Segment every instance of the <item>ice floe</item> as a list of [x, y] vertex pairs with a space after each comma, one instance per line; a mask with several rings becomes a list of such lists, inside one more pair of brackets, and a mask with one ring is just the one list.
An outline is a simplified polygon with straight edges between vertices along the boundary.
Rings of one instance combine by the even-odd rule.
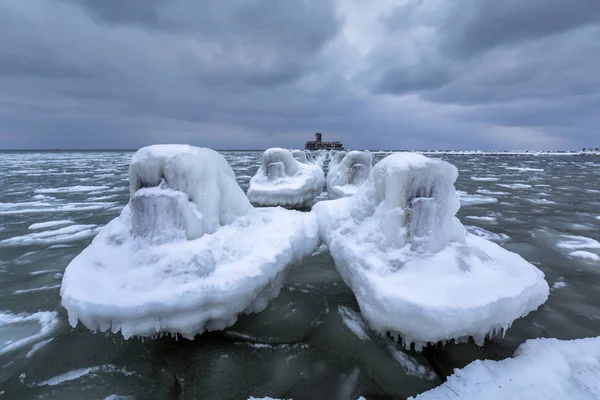
[[478, 360], [455, 372], [443, 385], [415, 397], [416, 400], [435, 400], [460, 398], [466, 400], [485, 400], [524, 399], [531, 400], [600, 399], [600, 337], [565, 341], [554, 339], [540, 339], [528, 340], [517, 349], [513, 358], [500, 361]]
[[372, 169], [372, 156], [370, 152], [352, 151], [345, 155], [343, 159], [332, 168], [330, 167], [326, 180], [327, 184], [328, 199], [335, 199], [354, 195], [358, 189], [367, 179]]
[[495, 177], [470, 177], [470, 179], [475, 181], [492, 182], [499, 181], [499, 178]]
[[60, 226], [69, 225], [75, 223], [71, 220], [59, 220], [55, 221], [50, 221], [38, 223], [35, 223], [29, 226], [28, 230], [34, 230], [43, 229]]
[[152, 336], [166, 333], [179, 334], [189, 338], [206, 330], [219, 330], [234, 324], [239, 314], [260, 311], [278, 294], [283, 283], [283, 272], [288, 265], [316, 251], [320, 244], [315, 214], [275, 208], [254, 209], [235, 180], [234, 172], [222, 156], [212, 150], [180, 145], [164, 145], [143, 148], [134, 155], [130, 168], [131, 200], [119, 216], [102, 229], [90, 245], [70, 263], [65, 272], [61, 289], [62, 303], [68, 311], [70, 323], [76, 326], [78, 319], [91, 330], [121, 332], [125, 338], [135, 335]]
[[0, 330], [3, 334], [0, 338], [0, 355], [31, 345], [44, 339], [52, 333], [59, 324], [58, 313], [53, 311], [43, 311], [30, 314], [16, 314], [0, 311]]
[[338, 270], [347, 284], [354, 291], [362, 313], [374, 329], [402, 336], [406, 346], [413, 342], [418, 349], [424, 343], [453, 339], [464, 340], [471, 336], [481, 345], [484, 338], [509, 327], [514, 320], [538, 308], [547, 298], [549, 289], [542, 272], [519, 256], [484, 239], [467, 233], [455, 215], [460, 207], [454, 186], [458, 173], [455, 167], [445, 162], [410, 153], [398, 153], [387, 157], [374, 167], [367, 181], [353, 197], [317, 203], [313, 208], [318, 218], [320, 234], [329, 248]]
[[495, 184], [498, 186], [511, 189], [531, 189], [532, 187], [532, 186], [528, 184], [512, 183], [510, 184]]
[[63, 374], [56, 376], [44, 381], [40, 382], [35, 385], [39, 387], [44, 386], [56, 386], [71, 381], [80, 379], [87, 376], [95, 376], [99, 373], [107, 373], [118, 374], [128, 376], [136, 375], [136, 373], [127, 370], [127, 369], [110, 364], [108, 364], [73, 370], [69, 371]]
[[34, 193], [45, 194], [49, 194], [70, 193], [77, 192], [81, 193], [105, 190], [110, 188], [107, 186], [84, 186], [78, 185], [80, 186], [75, 186], [54, 188], [36, 189]]
[[456, 193], [461, 205], [465, 207], [470, 206], [476, 205], [493, 204], [498, 202], [498, 199], [491, 197], [484, 196], [476, 194], [470, 194], [463, 191], [457, 191]]
[[96, 225], [89, 224], [85, 225], [72, 225], [54, 230], [44, 231], [32, 233], [26, 235], [13, 237], [0, 241], [0, 247], [5, 246], [21, 246], [38, 245], [55, 244], [73, 242], [83, 239], [95, 236], [99, 229]]
[[319, 166], [311, 163], [305, 164], [297, 161], [289, 150], [277, 148], [267, 149], [263, 155], [262, 164], [255, 175], [251, 178], [248, 191], [248, 198], [252, 204], [259, 206], [281, 206], [289, 208], [300, 208], [309, 207], [317, 196], [322, 192], [325, 180], [323, 171]]

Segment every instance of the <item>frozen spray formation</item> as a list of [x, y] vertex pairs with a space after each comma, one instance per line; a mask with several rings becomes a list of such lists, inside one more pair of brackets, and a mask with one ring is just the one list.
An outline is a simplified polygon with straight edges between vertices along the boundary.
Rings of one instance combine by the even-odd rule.
[[329, 199], [334, 199], [351, 196], [355, 194], [360, 186], [367, 180], [372, 169], [372, 156], [369, 152], [357, 151], [351, 151], [345, 155], [341, 161], [334, 164], [332, 169], [331, 162], [327, 178], [327, 189]]
[[399, 153], [387, 157], [374, 167], [368, 179], [354, 196], [318, 203], [313, 209], [318, 218], [320, 235], [328, 246], [337, 268], [344, 280], [354, 291], [362, 313], [375, 330], [400, 335], [406, 347], [413, 343], [419, 348], [426, 343], [453, 339], [466, 340], [470, 335], [481, 345], [486, 336], [508, 328], [514, 320], [538, 308], [547, 298], [549, 289], [542, 272], [516, 254], [507, 251], [495, 244], [467, 233], [455, 215], [460, 207], [454, 186], [459, 171], [451, 164], [416, 154]]
[[222, 156], [212, 150], [178, 145], [159, 145], [141, 149], [134, 156], [130, 168], [131, 200], [119, 216], [104, 227], [90, 245], [70, 263], [65, 272], [61, 289], [62, 303], [68, 312], [71, 325], [76, 326], [78, 319], [91, 330], [121, 332], [125, 338], [135, 335], [152, 336], [166, 333], [179, 334], [189, 338], [206, 330], [222, 329], [235, 323], [238, 314], [261, 311], [280, 291], [286, 266], [314, 252], [320, 243], [314, 214], [272, 208], [254, 209], [237, 183], [234, 172]]
[[252, 204], [259, 206], [280, 206], [290, 208], [300, 208], [309, 207], [315, 199], [322, 191], [325, 182], [323, 171], [319, 166], [312, 163], [302, 163], [297, 161], [289, 150], [278, 148], [273, 148], [265, 151], [262, 161], [262, 165], [258, 170], [256, 174], [250, 181], [250, 186], [248, 190], [248, 198]]

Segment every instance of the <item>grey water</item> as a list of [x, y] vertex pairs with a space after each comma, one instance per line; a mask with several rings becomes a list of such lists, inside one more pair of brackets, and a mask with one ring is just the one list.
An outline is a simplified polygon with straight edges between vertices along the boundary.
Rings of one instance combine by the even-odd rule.
[[[473, 343], [437, 345], [419, 353], [404, 350], [394, 340], [372, 333], [361, 317], [352, 292], [344, 285], [325, 246], [302, 263], [291, 268], [280, 296], [262, 313], [243, 316], [227, 331], [206, 333], [192, 341], [168, 337], [124, 340], [119, 334], [91, 332], [80, 325], [72, 329], [60, 304], [61, 277], [68, 263], [88, 245], [101, 227], [117, 216], [129, 198], [128, 167], [133, 152], [0, 152], [0, 391], [0, 399], [246, 399], [251, 396], [302, 399], [401, 399], [426, 391], [442, 383], [445, 377], [476, 359], [502, 359], [511, 357], [517, 347], [527, 339], [541, 337], [573, 339], [600, 335], [600, 159], [569, 156], [528, 156], [438, 155], [458, 167], [460, 175], [456, 184], [463, 207], [457, 215], [470, 232], [481, 235], [520, 255], [542, 270], [551, 289], [549, 300], [539, 309], [514, 323], [504, 337], [494, 337], [481, 348]], [[261, 152], [223, 152], [244, 191], [260, 163]], [[387, 154], [377, 153], [375, 161]]]

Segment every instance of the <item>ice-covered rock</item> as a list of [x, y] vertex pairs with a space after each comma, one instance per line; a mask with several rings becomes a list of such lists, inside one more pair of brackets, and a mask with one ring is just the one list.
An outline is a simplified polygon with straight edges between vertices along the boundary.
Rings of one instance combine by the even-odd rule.
[[495, 399], [561, 400], [566, 399], [600, 399], [600, 337], [567, 341], [555, 339], [542, 339], [528, 340], [517, 349], [515, 357], [501, 361], [478, 360], [455, 372], [443, 385], [417, 396], [416, 400], [430, 400], [459, 398], [464, 400]]
[[265, 151], [263, 156], [262, 165], [258, 170], [255, 176], [251, 178], [248, 193], [248, 198], [252, 204], [259, 206], [281, 206], [289, 208], [300, 208], [309, 207], [317, 196], [321, 193], [324, 185], [324, 175], [322, 169], [317, 165], [310, 163], [306, 164], [298, 162], [289, 150], [278, 148], [273, 148]]
[[351, 151], [338, 163], [334, 164], [333, 168], [330, 167], [327, 177], [327, 189], [329, 199], [334, 199], [351, 196], [355, 194], [360, 186], [367, 180], [372, 169], [372, 156], [370, 152], [355, 151]]
[[305, 151], [301, 150], [292, 150], [292, 154], [294, 158], [295, 159], [299, 162], [304, 164], [308, 163], [307, 155]]
[[131, 199], [120, 215], [101, 230], [90, 246], [74, 259], [66, 269], [61, 288], [62, 304], [68, 310], [70, 324], [76, 325], [78, 320], [91, 329], [119, 331], [127, 338], [133, 335], [148, 336], [169, 333], [191, 337], [206, 330], [218, 330], [234, 324], [238, 314], [263, 310], [271, 299], [279, 295], [286, 266], [314, 252], [320, 243], [315, 215], [277, 208], [254, 209], [238, 185], [233, 171], [222, 156], [212, 150], [176, 145], [160, 145], [141, 149], [134, 156], [130, 167]]
[[449, 163], [410, 153], [398, 153], [387, 157], [374, 167], [368, 179], [354, 196], [319, 203], [312, 207], [318, 218], [320, 235], [328, 246], [337, 268], [344, 280], [354, 291], [362, 313], [374, 329], [402, 336], [405, 344], [415, 343], [417, 348], [427, 342], [437, 342], [451, 339], [464, 340], [471, 336], [481, 345], [486, 335], [508, 328], [514, 320], [538, 308], [547, 298], [549, 289], [542, 272], [516, 254], [507, 251], [487, 240], [467, 233], [455, 215], [460, 207], [454, 186], [459, 171]]

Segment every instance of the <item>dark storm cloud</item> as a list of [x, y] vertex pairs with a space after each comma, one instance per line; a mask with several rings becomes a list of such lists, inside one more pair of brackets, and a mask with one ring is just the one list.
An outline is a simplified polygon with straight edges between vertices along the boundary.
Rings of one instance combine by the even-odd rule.
[[597, 111], [600, 86], [600, 3], [596, 0], [506, 0], [412, 0], [390, 9], [390, 0], [375, 0], [369, 4], [356, 0], [238, 0], [234, 1], [158, 0], [3, 0], [0, 13], [0, 147], [134, 147], [157, 142], [182, 142], [219, 148], [293, 147], [301, 145], [314, 131], [325, 131], [328, 138], [340, 138], [350, 147], [373, 148], [444, 148], [581, 147], [590, 141], [589, 129], [598, 123]]

